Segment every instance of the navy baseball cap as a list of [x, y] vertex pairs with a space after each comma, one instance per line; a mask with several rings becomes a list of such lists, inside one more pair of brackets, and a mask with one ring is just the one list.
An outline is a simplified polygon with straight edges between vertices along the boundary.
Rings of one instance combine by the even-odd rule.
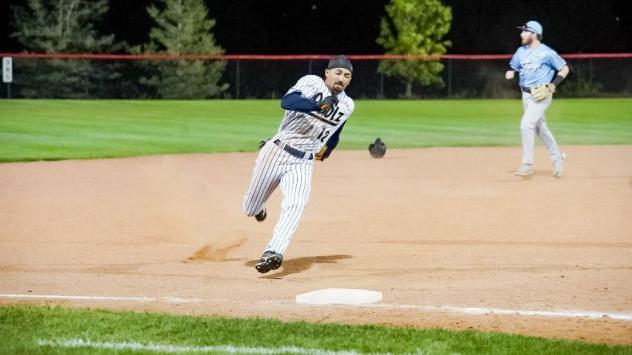
[[539, 35], [543, 35], [543, 29], [540, 23], [532, 20], [533, 21], [528, 21], [525, 25], [521, 26], [516, 27], [522, 30], [532, 32]]
[[349, 71], [353, 72], [353, 67], [351, 63], [347, 57], [343, 55], [340, 55], [330, 59], [328, 64], [327, 69], [340, 68], [348, 69]]

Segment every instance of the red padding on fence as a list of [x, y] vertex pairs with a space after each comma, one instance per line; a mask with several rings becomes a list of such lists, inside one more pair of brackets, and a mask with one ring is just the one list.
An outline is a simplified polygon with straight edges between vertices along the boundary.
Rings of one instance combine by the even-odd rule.
[[[107, 60], [328, 60], [334, 55], [253, 55], [249, 54], [239, 55], [181, 55], [159, 54], [89, 54], [83, 53], [79, 54], [61, 53], [55, 54], [33, 53], [0, 53], [2, 57], [24, 58], [31, 59], [37, 58], [50, 59], [84, 59]], [[444, 59], [451, 60], [506, 60], [511, 58], [511, 55], [505, 54], [480, 54], [476, 55], [456, 54], [434, 55], [411, 55], [389, 54], [376, 54], [374, 55], [348, 55], [349, 59], [356, 60], [374, 60], [395, 59], [430, 60]], [[561, 54], [561, 56], [567, 59], [607, 59], [632, 58], [632, 53], [572, 53], [570, 54]]]

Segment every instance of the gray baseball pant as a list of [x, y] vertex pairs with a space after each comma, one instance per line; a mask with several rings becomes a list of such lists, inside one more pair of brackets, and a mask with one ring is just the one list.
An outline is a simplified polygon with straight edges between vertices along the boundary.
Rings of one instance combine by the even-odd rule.
[[533, 162], [535, 139], [536, 134], [541, 138], [547, 150], [552, 161], [557, 161], [561, 156], [561, 152], [555, 139], [548, 127], [545, 118], [545, 112], [552, 102], [552, 96], [547, 97], [546, 99], [539, 102], [535, 101], [530, 93], [523, 92], [522, 97], [524, 112], [521, 122], [521, 131], [523, 152], [522, 163], [531, 165]]

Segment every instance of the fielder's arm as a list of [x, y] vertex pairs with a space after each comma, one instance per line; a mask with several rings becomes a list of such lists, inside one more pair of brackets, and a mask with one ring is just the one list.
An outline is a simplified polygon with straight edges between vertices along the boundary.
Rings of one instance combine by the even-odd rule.
[[556, 76], [552, 82], [556, 87], [567, 77], [570, 71], [568, 65], [564, 65], [558, 72]]
[[540, 84], [533, 88], [531, 88], [531, 93], [533, 98], [537, 101], [541, 101], [552, 95], [556, 92], [556, 87], [561, 84], [561, 83], [569, 73], [569, 67], [565, 64], [558, 72], [556, 76], [552, 82]]
[[515, 73], [521, 69], [520, 59], [519, 58], [517, 52], [512, 56], [512, 58], [509, 63], [510, 70], [509, 70], [505, 73], [505, 77], [507, 80], [511, 80], [515, 78]]

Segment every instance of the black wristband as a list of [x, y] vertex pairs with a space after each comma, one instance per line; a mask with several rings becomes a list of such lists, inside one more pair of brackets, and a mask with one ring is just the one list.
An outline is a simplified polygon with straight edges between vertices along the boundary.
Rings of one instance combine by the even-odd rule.
[[560, 85], [565, 78], [565, 77], [562, 76], [558, 74], [554, 80], [552, 82], [556, 87]]

